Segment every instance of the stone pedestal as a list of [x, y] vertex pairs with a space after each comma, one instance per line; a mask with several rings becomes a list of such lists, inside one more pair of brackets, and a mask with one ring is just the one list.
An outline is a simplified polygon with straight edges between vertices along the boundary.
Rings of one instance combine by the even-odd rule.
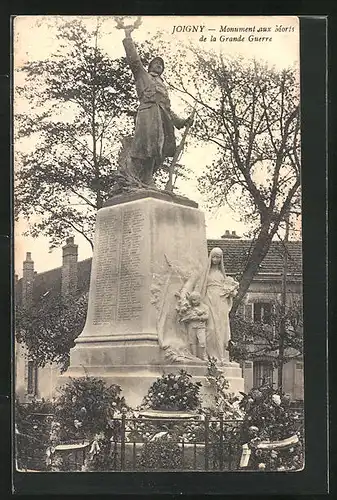
[[[201, 380], [206, 372], [206, 364], [198, 366], [168, 365], [164, 358], [158, 315], [158, 305], [153, 294], [153, 287], [157, 276], [162, 278], [162, 300], [175, 300], [174, 293], [180, 289], [184, 279], [170, 270], [177, 264], [184, 270], [196, 264], [204, 268], [207, 261], [207, 247], [204, 216], [195, 203], [184, 198], [178, 198], [160, 193], [142, 192], [115, 198], [98, 211], [97, 217], [86, 325], [70, 354], [70, 368], [60, 379], [60, 383], [71, 377], [90, 375], [105, 379], [109, 383], [117, 383], [122, 387], [127, 403], [132, 406], [140, 404], [150, 385], [164, 373], [177, 371], [184, 368]], [[236, 364], [231, 364], [233, 371], [232, 377], [239, 390], [243, 390], [241, 371]]]

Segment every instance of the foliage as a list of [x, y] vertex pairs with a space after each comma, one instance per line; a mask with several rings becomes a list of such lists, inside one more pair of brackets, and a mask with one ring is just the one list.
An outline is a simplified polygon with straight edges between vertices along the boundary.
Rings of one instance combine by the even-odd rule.
[[[281, 336], [284, 343], [285, 353], [282, 361], [285, 363], [294, 358], [302, 356], [303, 352], [303, 311], [301, 299], [294, 296], [289, 295], [288, 300], [284, 312], [280, 302], [276, 298], [272, 304], [272, 311], [269, 318], [268, 323], [246, 321], [238, 312], [235, 316], [231, 317], [231, 340], [228, 347], [230, 359], [239, 362], [246, 360], [253, 360], [264, 355], [274, 354], [274, 363], [277, 367], [279, 363], [279, 348]], [[281, 327], [282, 319], [284, 319], [284, 333]]]
[[215, 358], [209, 358], [207, 366], [207, 379], [213, 391], [214, 397], [214, 408], [208, 408], [208, 413], [217, 417], [221, 416], [226, 419], [240, 419], [243, 417], [243, 413], [239, 406], [239, 398], [228, 391], [229, 387], [229, 384], [223, 373], [217, 366]]
[[299, 80], [297, 72], [292, 68], [278, 70], [255, 60], [249, 61], [242, 58], [231, 58], [212, 52], [201, 51], [191, 47], [183, 57], [184, 48], [176, 59], [171, 82], [172, 86], [177, 89], [188, 99], [194, 101], [197, 107], [197, 117], [193, 132], [195, 140], [214, 145], [214, 159], [199, 180], [199, 187], [214, 207], [229, 205], [249, 228], [254, 241], [244, 266], [239, 289], [232, 310], [234, 314], [268, 250], [271, 242], [290, 214], [294, 223], [300, 212], [300, 137]]
[[[163, 163], [161, 167], [155, 172], [154, 176], [154, 180], [158, 188], [162, 190], [167, 189], [169, 177], [169, 169], [171, 164], [172, 158], [166, 158]], [[179, 194], [179, 190], [177, 188], [177, 184], [179, 179], [188, 180], [192, 174], [192, 170], [188, 168], [184, 165], [180, 163], [177, 163], [174, 168], [172, 183], [173, 191]]]
[[156, 410], [168, 410], [185, 411], [197, 409], [201, 405], [200, 396], [200, 392], [201, 382], [192, 382], [192, 376], [182, 369], [178, 374], [170, 373], [159, 378], [153, 383], [144, 399], [143, 404], [146, 407]]
[[46, 466], [46, 450], [49, 443], [49, 436], [54, 409], [53, 404], [50, 402], [33, 400], [28, 403], [23, 404], [16, 400], [15, 405], [15, 426], [16, 454], [17, 464], [19, 469], [26, 468], [32, 470], [44, 470]]
[[147, 470], [154, 469], [158, 470], [159, 469], [178, 470], [182, 468], [182, 451], [176, 442], [172, 441], [169, 435], [166, 435], [161, 438], [151, 442], [146, 442], [143, 446], [142, 453], [140, 459], [140, 467]]
[[[121, 190], [140, 186], [120, 165], [120, 152], [124, 138], [132, 135], [138, 101], [133, 77], [125, 57], [111, 59], [101, 48], [102, 39], [107, 35], [103, 20], [98, 17], [96, 27], [90, 28], [90, 21], [61, 18], [55, 18], [52, 28], [56, 34], [57, 50], [45, 60], [32, 60], [17, 68], [15, 94], [16, 104], [22, 103], [30, 108], [27, 113], [15, 113], [16, 151], [16, 171], [15, 206], [16, 218], [25, 218], [29, 223], [28, 233], [35, 238], [43, 234], [49, 238], [51, 248], [56, 247], [75, 231], [82, 235], [93, 247], [93, 235], [96, 213], [105, 200]], [[148, 42], [138, 46], [145, 67], [151, 58], [152, 45]], [[167, 175], [167, 164], [157, 175], [158, 184], [163, 184], [161, 177]], [[183, 175], [180, 166], [176, 175]], [[27, 138], [30, 149], [27, 153]], [[23, 108], [17, 104], [16, 110]]]
[[76, 298], [69, 296], [65, 298], [58, 294], [51, 292], [34, 303], [31, 307], [27, 308], [23, 307], [18, 303], [16, 309], [16, 338], [19, 343], [23, 343], [27, 348], [29, 353], [30, 359], [37, 362], [38, 366], [42, 367], [49, 363], [55, 362], [60, 365], [61, 371], [65, 371], [69, 364], [69, 353], [71, 348], [75, 346], [74, 341], [79, 335], [83, 329], [86, 317], [88, 294], [85, 293]]
[[117, 154], [120, 146], [119, 135], [130, 130], [137, 101], [131, 75], [125, 58], [111, 60], [99, 47], [101, 33], [99, 22], [93, 32], [80, 19], [62, 22], [57, 31], [59, 49], [46, 60], [28, 62], [17, 70], [26, 77], [24, 85], [16, 87], [17, 99], [25, 98], [31, 106], [30, 113], [15, 115], [17, 139], [30, 138], [35, 141], [35, 146], [31, 152], [18, 152], [17, 159], [15, 200], [16, 214], [30, 220], [32, 215], [39, 218], [30, 226], [30, 234], [35, 237], [43, 233], [49, 237], [52, 247], [56, 246], [75, 230], [92, 243], [92, 234], [96, 213], [118, 182], [117, 169]]
[[98, 446], [97, 452], [93, 456], [89, 456], [86, 462], [85, 467], [85, 471], [110, 471], [115, 469], [115, 460], [116, 458], [112, 449], [112, 444], [109, 436], [105, 433], [100, 433], [95, 436], [95, 441]]
[[83, 439], [92, 440], [97, 433], [111, 433], [109, 422], [113, 416], [116, 410], [121, 410], [125, 405], [124, 397], [121, 396], [121, 388], [117, 385], [113, 385], [107, 386], [103, 380], [93, 377], [83, 377], [72, 379], [59, 389], [59, 394], [55, 402], [55, 419], [60, 423], [61, 433], [61, 440], [68, 442], [72, 440]]
[[[241, 403], [245, 411], [245, 416], [242, 428], [242, 443], [248, 443], [252, 451], [252, 463], [254, 468], [270, 470], [293, 470], [302, 468], [303, 464], [303, 425], [300, 420], [299, 414], [291, 410], [290, 405], [290, 398], [284, 394], [280, 394], [271, 387], [267, 385], [258, 388], [253, 388], [250, 393], [245, 395]], [[278, 450], [262, 450], [258, 448], [258, 444], [262, 441], [277, 442], [291, 437], [295, 435], [299, 437], [298, 443], [286, 448]]]

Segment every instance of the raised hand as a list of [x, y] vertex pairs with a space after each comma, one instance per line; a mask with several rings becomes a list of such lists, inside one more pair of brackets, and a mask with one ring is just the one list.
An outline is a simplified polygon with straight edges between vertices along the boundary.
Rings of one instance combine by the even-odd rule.
[[116, 28], [119, 29], [124, 29], [125, 35], [128, 38], [132, 37], [131, 36], [131, 32], [135, 29], [140, 28], [138, 27], [142, 24], [141, 17], [137, 17], [136, 21], [133, 24], [127, 25], [124, 24], [124, 16], [115, 16], [114, 19], [116, 23]]
[[126, 38], [131, 38], [131, 32], [135, 29], [134, 26], [128, 26], [124, 27], [124, 30]]

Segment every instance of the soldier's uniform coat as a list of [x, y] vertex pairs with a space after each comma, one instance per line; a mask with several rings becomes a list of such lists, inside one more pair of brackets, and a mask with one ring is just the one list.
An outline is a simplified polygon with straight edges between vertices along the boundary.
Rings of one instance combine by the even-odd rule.
[[174, 133], [174, 126], [180, 128], [184, 126], [185, 120], [180, 119], [172, 112], [167, 90], [161, 77], [146, 70], [143, 65], [138, 54], [132, 38], [124, 38], [123, 43], [128, 61], [135, 78], [137, 94], [140, 102], [137, 114], [134, 138], [132, 144], [130, 157], [144, 159], [149, 158], [156, 158], [156, 164], [160, 164], [165, 157], [172, 157], [176, 150], [176, 145]]

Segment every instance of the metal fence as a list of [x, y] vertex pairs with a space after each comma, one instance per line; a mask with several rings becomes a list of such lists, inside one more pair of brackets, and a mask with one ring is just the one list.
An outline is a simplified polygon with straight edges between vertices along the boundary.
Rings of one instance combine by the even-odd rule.
[[53, 416], [51, 413], [31, 413], [26, 415], [23, 427], [24, 430], [18, 428], [16, 424], [15, 429], [15, 454], [16, 466], [18, 470], [31, 471], [40, 471], [46, 469], [46, 450], [48, 445], [50, 426]]
[[[243, 437], [241, 420], [226, 420], [221, 414], [218, 419], [208, 416], [193, 417], [186, 419], [177, 418], [139, 417], [128, 417], [124, 414], [119, 418], [114, 418], [110, 423], [110, 439], [108, 447], [100, 451], [99, 455], [105, 454], [107, 459], [103, 470], [116, 471], [229, 471], [238, 470], [242, 451]], [[27, 456], [27, 449], [32, 450], [36, 444], [26, 442], [27, 436], [17, 436], [17, 455], [22, 469], [46, 470], [44, 462], [46, 457], [35, 456]], [[75, 453], [73, 460], [68, 457], [64, 465], [69, 470], [82, 470], [88, 449], [85, 453]], [[294, 410], [298, 415], [297, 431], [303, 431], [303, 415], [302, 411]], [[69, 448], [69, 456], [73, 453]]]
[[16, 433], [15, 438], [15, 451], [16, 465], [17, 469], [22, 471], [37, 470], [42, 470], [45, 458], [44, 454], [45, 449], [41, 455], [39, 448], [40, 444], [38, 440], [33, 436], [25, 434], [20, 433]]
[[216, 419], [211, 419], [207, 417], [203, 420], [192, 418], [184, 421], [180, 419], [144, 418], [127, 418], [124, 414], [120, 420], [115, 420], [114, 430], [111, 440], [111, 451], [113, 459], [113, 469], [122, 471], [149, 470], [200, 470], [233, 470], [237, 468], [241, 452], [240, 435], [241, 421], [224, 421], [223, 417]]
[[[111, 441], [112, 470], [126, 471], [147, 470], [159, 471], [164, 470], [209, 471], [231, 471], [238, 470], [242, 451], [243, 438], [242, 429], [242, 421], [224, 419], [222, 415], [217, 419], [206, 416], [202, 421], [198, 418], [192, 418], [187, 420], [154, 418], [128, 418], [124, 415], [119, 419], [115, 419]], [[303, 415], [299, 413], [296, 431], [303, 431]]]

